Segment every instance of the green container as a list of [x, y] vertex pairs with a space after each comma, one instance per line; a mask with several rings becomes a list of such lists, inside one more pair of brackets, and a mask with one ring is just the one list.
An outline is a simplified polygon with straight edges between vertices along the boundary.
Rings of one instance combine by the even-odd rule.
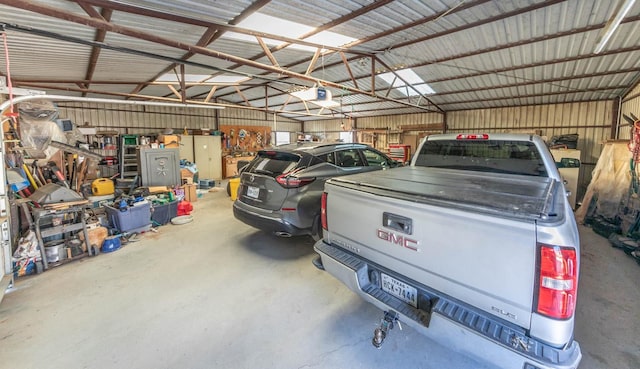
[[124, 135], [123, 138], [124, 145], [137, 145], [137, 141], [138, 139], [137, 135]]

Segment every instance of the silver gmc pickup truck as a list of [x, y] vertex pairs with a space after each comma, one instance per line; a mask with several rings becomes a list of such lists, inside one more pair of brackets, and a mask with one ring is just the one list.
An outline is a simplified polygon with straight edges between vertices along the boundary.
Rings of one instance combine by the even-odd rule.
[[326, 182], [322, 203], [323, 238], [314, 245], [321, 258], [313, 263], [335, 277], [364, 299], [380, 308], [384, 313], [379, 326], [373, 333], [372, 343], [379, 348], [397, 322], [409, 325], [425, 335], [449, 347], [500, 367], [529, 369], [544, 368], [577, 368], [582, 356], [580, 347], [573, 337], [580, 257], [579, 235], [564, 185], [553, 159], [543, 140], [537, 136], [517, 134], [444, 134], [430, 136], [422, 141], [409, 166], [394, 169], [334, 178]]

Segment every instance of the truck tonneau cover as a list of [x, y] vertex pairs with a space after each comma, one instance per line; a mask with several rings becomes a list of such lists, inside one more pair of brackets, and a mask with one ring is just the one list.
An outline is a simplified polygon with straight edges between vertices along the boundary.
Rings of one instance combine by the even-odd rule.
[[538, 220], [561, 219], [563, 208], [555, 206], [555, 198], [561, 187], [554, 178], [505, 174], [499, 173], [466, 171], [426, 167], [408, 166], [391, 170], [379, 171], [332, 178], [329, 183], [343, 187], [352, 187], [364, 192], [416, 202], [439, 205], [477, 212], [486, 213], [502, 217], [512, 217], [523, 220]]

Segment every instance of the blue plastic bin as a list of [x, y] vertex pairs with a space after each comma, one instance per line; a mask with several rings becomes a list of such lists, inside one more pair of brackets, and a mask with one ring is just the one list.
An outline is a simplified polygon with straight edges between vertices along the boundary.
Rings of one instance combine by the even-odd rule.
[[151, 216], [151, 220], [157, 225], [164, 225], [170, 222], [171, 219], [177, 216], [177, 209], [179, 201], [175, 200], [175, 201], [160, 205], [154, 205], [153, 210]]
[[151, 225], [151, 220], [150, 203], [146, 201], [136, 203], [134, 206], [129, 206], [124, 212], [111, 206], [105, 205], [105, 210], [108, 216], [110, 224], [115, 228], [121, 232], [125, 232], [144, 228]]

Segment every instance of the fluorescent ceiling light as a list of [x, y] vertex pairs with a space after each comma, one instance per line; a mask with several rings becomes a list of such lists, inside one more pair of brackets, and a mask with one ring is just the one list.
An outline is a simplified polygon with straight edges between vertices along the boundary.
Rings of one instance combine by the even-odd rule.
[[636, 0], [626, 0], [620, 4], [616, 11], [614, 16], [608, 21], [605, 27], [602, 31], [599, 37], [594, 53], [600, 53], [608, 42], [618, 27], [622, 20], [630, 10], [634, 4]]
[[340, 103], [336, 101], [332, 100], [317, 100], [313, 101], [309, 101], [312, 103], [319, 106], [326, 108], [336, 107], [340, 105]]
[[[389, 72], [377, 75], [387, 83], [406, 96], [416, 96], [420, 94], [424, 95], [435, 94], [436, 92], [421, 78], [411, 69], [404, 69], [400, 70], [396, 70], [395, 73]], [[402, 78], [410, 84], [407, 86]], [[400, 76], [402, 79], [396, 77]]]
[[315, 88], [306, 88], [290, 92], [290, 96], [291, 95], [301, 100], [305, 101], [316, 100], [317, 98], [317, 88], [313, 87]]
[[[241, 82], [246, 81], [250, 79], [250, 77], [234, 75], [220, 75], [213, 77], [212, 75], [190, 74], [185, 74], [185, 83], [194, 83], [205, 82], [209, 83], [232, 84], [237, 84]], [[178, 76], [174, 73], [168, 73], [159, 77], [156, 81], [159, 82], [172, 82], [179, 83]]]
[[232, 84], [237, 84], [252, 79], [249, 77], [244, 76], [228, 75], [219, 75], [208, 79], [204, 81], [209, 83]]
[[[212, 76], [210, 75], [189, 74], [185, 74], [185, 82], [200, 82]], [[168, 73], [159, 77], [156, 81], [159, 82], [179, 82], [177, 75], [174, 73]]]
[[[310, 26], [259, 13], [254, 13], [236, 26], [254, 31], [272, 34], [289, 38], [298, 38], [316, 29]], [[305, 39], [307, 41], [327, 46], [338, 47], [356, 41], [357, 39], [332, 32], [323, 31]], [[233, 32], [225, 32], [222, 37], [246, 41], [253, 43], [257, 43], [255, 36]], [[293, 44], [287, 48], [316, 52], [316, 48], [302, 45]], [[267, 45], [274, 46], [282, 44], [282, 41], [265, 38], [263, 40]]]

